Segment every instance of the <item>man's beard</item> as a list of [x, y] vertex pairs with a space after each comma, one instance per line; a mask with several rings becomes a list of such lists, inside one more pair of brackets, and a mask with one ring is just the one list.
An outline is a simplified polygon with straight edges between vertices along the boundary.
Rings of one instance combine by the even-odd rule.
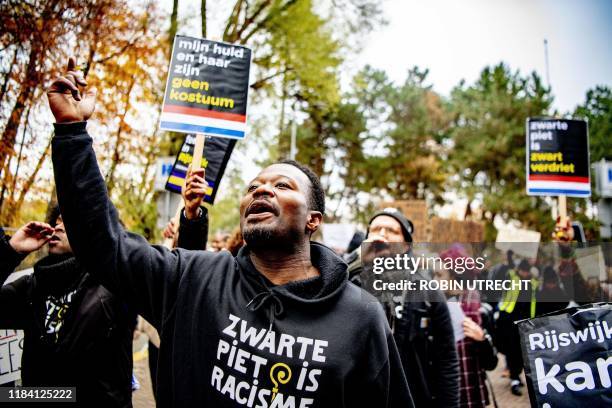
[[242, 232], [243, 238], [249, 248], [256, 251], [261, 250], [283, 249], [288, 250], [294, 247], [297, 241], [297, 232], [288, 230], [284, 231], [278, 231], [268, 226], [255, 225], [244, 228]]

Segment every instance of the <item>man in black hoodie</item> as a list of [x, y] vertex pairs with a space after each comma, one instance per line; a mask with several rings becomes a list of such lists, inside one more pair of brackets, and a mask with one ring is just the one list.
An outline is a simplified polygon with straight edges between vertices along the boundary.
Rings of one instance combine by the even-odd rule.
[[[355, 286], [347, 284], [346, 266], [330, 249], [310, 241], [310, 236], [320, 225], [324, 209], [324, 195], [315, 174], [294, 162], [268, 166], [250, 183], [240, 204], [241, 230], [247, 244], [235, 258], [228, 252], [172, 250], [150, 245], [139, 236], [125, 232], [118, 223], [115, 209], [110, 202], [97, 163], [85, 122], [93, 112], [96, 91], [90, 89], [82, 96], [79, 88], [86, 85], [71, 58], [66, 76], [57, 79], [48, 91], [50, 107], [56, 119], [53, 158], [58, 197], [69, 233], [75, 236], [74, 248], [78, 259], [91, 268], [115, 292], [130, 300], [136, 310], [158, 329], [161, 339], [158, 373], [158, 406], [165, 407], [386, 407], [413, 407], [397, 350], [383, 312], [376, 300]], [[187, 219], [194, 217], [195, 206], [184, 208]]]

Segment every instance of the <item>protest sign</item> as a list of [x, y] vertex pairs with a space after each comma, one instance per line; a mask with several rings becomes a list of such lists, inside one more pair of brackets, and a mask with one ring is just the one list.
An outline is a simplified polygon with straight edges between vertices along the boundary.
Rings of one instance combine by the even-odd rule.
[[444, 219], [437, 217], [429, 217], [425, 200], [398, 200], [384, 202], [379, 205], [379, 209], [390, 208], [394, 208], [400, 210], [413, 224], [415, 230], [411, 233], [414, 242], [434, 242], [438, 243], [459, 242], [481, 242], [484, 236], [484, 225], [478, 222]]
[[[217, 191], [220, 182], [236, 142], [236, 140], [207, 137], [204, 149], [204, 156], [201, 162], [201, 167], [205, 169], [205, 178], [208, 184], [208, 189], [204, 198], [205, 202], [213, 204]], [[188, 135], [185, 140], [178, 154], [166, 183], [166, 190], [181, 194], [181, 189], [184, 184], [187, 170], [193, 159], [193, 155], [196, 138], [194, 135]]]
[[575, 251], [576, 262], [581, 274], [587, 281], [591, 280], [602, 281], [606, 281], [606, 269], [604, 257], [602, 249], [606, 249], [606, 246], [602, 245], [597, 245], [585, 248], [576, 248]]
[[20, 379], [21, 373], [21, 359], [23, 347], [23, 342], [24, 336], [22, 331], [10, 330], [0, 330], [0, 384], [4, 384], [10, 382]]
[[202, 39], [177, 35], [175, 37], [160, 121], [160, 129], [188, 133], [195, 133], [228, 138], [241, 139], [245, 138], [247, 123], [247, 105], [251, 56], [251, 50], [246, 47]]
[[580, 120], [550, 119], [537, 119], [529, 118], [527, 122], [526, 186], [528, 195], [540, 195], [551, 196], [555, 195], [579, 197], [587, 197], [591, 195], [590, 184], [590, 176], [588, 134], [587, 122]]
[[429, 235], [429, 242], [434, 243], [449, 243], [454, 242], [469, 243], [482, 242], [484, 238], [484, 224], [476, 221], [462, 221], [458, 220], [444, 219], [437, 217], [432, 217], [431, 222], [430, 220], [431, 227]]
[[532, 407], [597, 407], [610, 406], [612, 402], [610, 367], [612, 363], [612, 303], [600, 303], [564, 310], [532, 319], [524, 320], [518, 323], [527, 382]]
[[517, 254], [527, 258], [536, 258], [538, 253], [539, 243], [541, 239], [541, 233], [532, 230], [513, 228], [500, 228], [497, 235], [495, 247], [505, 253], [510, 250]]

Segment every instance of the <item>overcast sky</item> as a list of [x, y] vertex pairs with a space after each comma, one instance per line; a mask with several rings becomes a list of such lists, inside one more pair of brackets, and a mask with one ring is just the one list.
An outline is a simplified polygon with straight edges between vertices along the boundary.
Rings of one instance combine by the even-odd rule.
[[[543, 40], [547, 38], [549, 45], [550, 79], [555, 100], [552, 106], [562, 113], [570, 112], [584, 100], [586, 91], [598, 84], [612, 85], [612, 0], [383, 0], [383, 8], [388, 24], [375, 30], [363, 42], [363, 49], [346, 63], [343, 73], [343, 84], [348, 83], [354, 73], [367, 64], [385, 70], [392, 79], [398, 82], [403, 81], [409, 68], [415, 65], [430, 69], [429, 82], [437, 91], [445, 95], [464, 78], [469, 85], [474, 82], [483, 68], [504, 61], [514, 70], [518, 69], [524, 74], [535, 70], [546, 81]], [[199, 36], [199, 2], [180, 0], [179, 18], [192, 17], [178, 29], [180, 34]], [[229, 13], [229, 3], [209, 2], [209, 32], [211, 39], [220, 38], [222, 24]], [[243, 169], [243, 176], [247, 179], [258, 169], [251, 158], [256, 156], [250, 151], [244, 155], [240, 152], [238, 161]], [[164, 7], [170, 12], [172, 0], [163, 0]]]
[[[536, 70], [546, 82], [543, 40], [547, 38], [549, 45], [550, 79], [555, 99], [553, 106], [562, 113], [573, 110], [576, 105], [584, 101], [586, 90], [598, 84], [612, 85], [612, 0], [382, 0], [384, 15], [389, 23], [369, 35], [360, 53], [349, 60], [343, 78], [345, 83], [360, 68], [366, 64], [385, 70], [391, 78], [398, 82], [403, 80], [408, 69], [414, 65], [430, 69], [429, 79], [435, 90], [446, 95], [462, 78], [472, 84], [484, 66], [505, 62], [524, 73]], [[199, 2], [181, 0], [179, 18], [191, 17], [187, 24], [180, 27], [179, 33], [198, 36], [199, 29]], [[229, 11], [229, 5], [222, 2], [208, 3], [211, 37], [218, 36]], [[163, 7], [171, 12], [172, 0], [163, 0]]]
[[546, 81], [543, 39], [547, 38], [549, 46], [550, 80], [555, 98], [553, 105], [562, 113], [573, 110], [576, 105], [584, 101], [586, 90], [598, 84], [612, 85], [612, 0], [386, 0], [384, 4], [385, 15], [389, 23], [369, 36], [361, 53], [355, 60], [354, 66], [369, 64], [385, 70], [393, 80], [403, 81], [408, 68], [414, 65], [430, 69], [429, 79], [435, 90], [446, 95], [462, 78], [472, 84], [484, 66], [504, 61], [524, 73], [535, 70]]

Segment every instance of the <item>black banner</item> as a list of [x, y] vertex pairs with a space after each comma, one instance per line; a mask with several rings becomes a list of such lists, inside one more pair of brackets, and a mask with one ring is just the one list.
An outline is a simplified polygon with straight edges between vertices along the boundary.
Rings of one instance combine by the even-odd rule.
[[611, 376], [610, 371], [612, 364], [612, 303], [599, 303], [568, 309], [539, 317], [518, 322], [525, 370], [532, 407], [597, 407], [612, 406]]

